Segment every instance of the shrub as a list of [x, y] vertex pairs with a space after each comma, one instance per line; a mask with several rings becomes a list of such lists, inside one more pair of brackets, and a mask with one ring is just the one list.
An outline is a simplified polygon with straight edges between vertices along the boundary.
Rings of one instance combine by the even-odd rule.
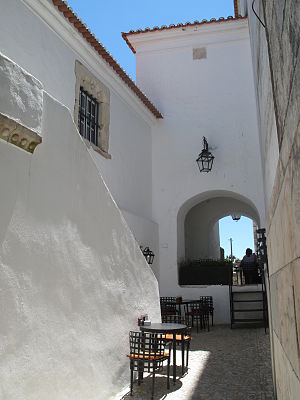
[[178, 281], [179, 285], [229, 285], [232, 281], [232, 262], [227, 260], [200, 259], [198, 260], [183, 260], [178, 263]]

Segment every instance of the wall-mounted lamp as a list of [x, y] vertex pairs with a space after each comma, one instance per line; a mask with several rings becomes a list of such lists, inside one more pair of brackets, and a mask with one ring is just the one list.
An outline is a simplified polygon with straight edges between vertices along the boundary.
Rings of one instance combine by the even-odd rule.
[[241, 215], [237, 213], [234, 213], [231, 215], [233, 220], [235, 221], [239, 221], [241, 217]]
[[200, 172], [210, 172], [212, 168], [213, 162], [215, 157], [213, 156], [211, 152], [208, 151], [208, 145], [207, 140], [204, 136], [203, 138], [203, 149], [199, 155], [196, 161], [198, 165]]
[[144, 250], [142, 246], [140, 246], [140, 248], [142, 252], [145, 257], [146, 260], [149, 265], [153, 264], [154, 256], [155, 256], [153, 252], [148, 248], [150, 247], [145, 247]]

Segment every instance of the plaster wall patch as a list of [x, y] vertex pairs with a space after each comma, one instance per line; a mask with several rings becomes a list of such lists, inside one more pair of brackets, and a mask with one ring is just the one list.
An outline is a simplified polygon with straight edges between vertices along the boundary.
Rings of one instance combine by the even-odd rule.
[[207, 57], [207, 52], [206, 47], [203, 47], [199, 48], [193, 48], [193, 60], [195, 60], [206, 59]]

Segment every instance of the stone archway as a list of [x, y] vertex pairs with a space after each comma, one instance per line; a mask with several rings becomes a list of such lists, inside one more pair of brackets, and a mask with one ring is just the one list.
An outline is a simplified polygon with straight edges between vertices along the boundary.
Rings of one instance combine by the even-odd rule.
[[186, 258], [219, 258], [219, 241], [218, 220], [235, 212], [245, 216], [251, 218], [259, 228], [261, 219], [257, 209], [253, 203], [248, 199], [236, 193], [227, 191], [209, 191], [198, 195], [190, 199], [183, 204], [178, 213], [177, 220], [177, 256], [178, 260]]

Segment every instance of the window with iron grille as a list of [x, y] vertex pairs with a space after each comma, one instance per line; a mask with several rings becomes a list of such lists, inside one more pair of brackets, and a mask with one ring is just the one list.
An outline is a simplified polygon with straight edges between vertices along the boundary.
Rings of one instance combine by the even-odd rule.
[[109, 147], [110, 103], [110, 92], [108, 87], [100, 80], [96, 77], [82, 64], [76, 59], [75, 66], [75, 74], [76, 78], [75, 91], [74, 118], [78, 125], [78, 129], [84, 140], [87, 146], [100, 154], [110, 160]]
[[95, 99], [81, 87], [80, 87], [78, 120], [80, 134], [86, 139], [97, 146], [98, 146], [98, 122], [99, 104], [96, 99]]

